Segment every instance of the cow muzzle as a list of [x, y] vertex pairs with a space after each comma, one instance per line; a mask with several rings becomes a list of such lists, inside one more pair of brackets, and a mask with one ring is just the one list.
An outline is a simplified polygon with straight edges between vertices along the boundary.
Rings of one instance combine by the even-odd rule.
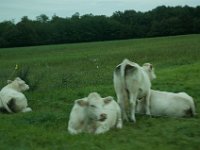
[[107, 119], [107, 114], [103, 113], [99, 115], [101, 116], [100, 117], [99, 121], [103, 122], [104, 121]]

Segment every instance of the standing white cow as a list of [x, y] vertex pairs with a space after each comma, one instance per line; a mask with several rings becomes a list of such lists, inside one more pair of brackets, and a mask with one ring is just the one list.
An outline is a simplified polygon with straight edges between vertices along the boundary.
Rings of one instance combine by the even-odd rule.
[[94, 92], [90, 93], [88, 97], [82, 99], [76, 100], [71, 112], [68, 124], [68, 131], [72, 134], [77, 134], [82, 132], [93, 133], [98, 134], [107, 132], [109, 129], [116, 126], [118, 128], [122, 128], [121, 110], [120, 109], [119, 105], [114, 101], [112, 97], [108, 97], [102, 98], [98, 93]]
[[130, 110], [131, 120], [135, 122], [136, 122], [135, 115], [136, 100], [145, 97], [146, 106], [145, 104], [145, 106], [146, 114], [150, 115], [149, 101], [151, 84], [151, 80], [155, 79], [156, 77], [155, 72], [154, 74], [154, 69], [150, 63], [145, 63], [142, 67], [140, 66], [136, 63], [132, 62], [127, 59], [124, 59], [122, 63], [118, 65], [114, 71], [113, 79], [115, 91], [117, 96], [118, 102], [120, 105], [122, 111], [122, 115], [124, 120], [128, 120], [128, 116], [127, 115], [129, 106], [130, 104]]
[[[195, 114], [195, 107], [194, 103], [193, 98], [184, 92], [177, 93], [167, 92], [163, 91], [151, 90], [150, 103], [151, 114], [155, 116], [160, 116], [179, 117], [187, 117], [194, 116]], [[137, 113], [145, 113], [144, 107], [145, 105], [145, 103], [142, 98], [141, 100], [138, 100], [136, 110]]]
[[13, 81], [9, 80], [6, 82], [8, 83], [5, 87], [4, 86], [0, 92], [0, 109], [3, 110], [4, 110], [9, 113], [24, 112], [28, 112], [33, 110], [29, 107], [26, 106], [28, 106], [26, 97], [25, 96], [22, 92], [23, 92], [29, 89], [29, 86], [23, 80], [18, 77]]

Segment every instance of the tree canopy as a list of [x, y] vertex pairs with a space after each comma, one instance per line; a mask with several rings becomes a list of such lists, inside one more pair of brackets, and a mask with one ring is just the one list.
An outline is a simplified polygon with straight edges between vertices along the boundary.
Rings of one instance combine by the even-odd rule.
[[58, 16], [54, 15], [50, 18], [44, 14], [36, 17], [36, 20], [31, 20], [26, 16], [22, 17], [20, 22], [16, 23], [12, 21], [4, 21], [0, 23], [0, 47], [9, 47], [28, 46], [35, 45], [54, 44], [69, 43], [80, 42], [99, 41], [120, 39], [139, 38], [148, 37], [163, 36], [176, 35], [187, 34], [200, 33], [200, 6], [194, 7], [185, 6], [183, 7], [179, 6], [173, 7], [160, 6], [148, 12], [137, 12], [133, 10], [118, 11], [114, 12], [112, 16], [99, 15], [87, 14], [80, 16], [81, 15], [77, 12], [70, 17], [63, 18]]

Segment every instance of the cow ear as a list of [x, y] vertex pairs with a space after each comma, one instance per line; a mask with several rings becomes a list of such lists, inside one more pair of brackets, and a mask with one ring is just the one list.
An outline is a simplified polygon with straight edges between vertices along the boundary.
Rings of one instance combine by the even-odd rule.
[[109, 96], [104, 98], [103, 99], [103, 100], [105, 104], [109, 104], [113, 99], [113, 97]]
[[21, 80], [21, 78], [17, 77], [16, 76], [15, 80]]
[[77, 100], [75, 102], [79, 105], [83, 107], [88, 105], [88, 102], [82, 99]]
[[156, 74], [155, 74], [153, 65], [150, 63], [149, 64], [149, 70], [151, 74], [151, 79], [153, 79], [151, 80], [156, 79]]
[[148, 65], [148, 68], [150, 72], [154, 71], [154, 68], [152, 64], [150, 62]]
[[150, 62], [149, 65], [150, 70], [154, 69], [153, 68], [153, 66]]
[[11, 80], [7, 80], [7, 84], [9, 84], [13, 82]]
[[143, 66], [147, 67], [150, 72], [153, 68], [153, 65], [150, 63], [144, 63]]

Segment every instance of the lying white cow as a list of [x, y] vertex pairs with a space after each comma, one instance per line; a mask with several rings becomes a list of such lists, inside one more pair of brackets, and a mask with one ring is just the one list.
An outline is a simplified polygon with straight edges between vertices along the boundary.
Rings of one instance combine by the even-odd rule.
[[[189, 95], [183, 92], [179, 93], [166, 92], [162, 91], [151, 90], [150, 102], [151, 114], [155, 116], [162, 116], [179, 117], [194, 116], [195, 114], [195, 108], [193, 100]], [[144, 107], [145, 105], [143, 99], [139, 100], [138, 101], [136, 111], [138, 113], [145, 113]]]
[[117, 96], [118, 102], [120, 105], [122, 112], [123, 119], [128, 120], [127, 112], [128, 114], [128, 108], [130, 104], [130, 110], [131, 120], [135, 122], [136, 122], [135, 115], [136, 100], [145, 97], [146, 106], [145, 104], [145, 106], [146, 114], [150, 115], [149, 101], [151, 84], [151, 80], [152, 80], [157, 77], [156, 76], [154, 72], [154, 69], [150, 63], [145, 63], [142, 67], [140, 66], [136, 63], [132, 62], [127, 59], [124, 59], [122, 63], [117, 66], [114, 72], [113, 79], [115, 91]]
[[9, 113], [24, 112], [28, 112], [33, 110], [29, 107], [26, 106], [28, 106], [26, 97], [25, 96], [22, 92], [23, 92], [29, 89], [29, 86], [22, 80], [18, 77], [13, 81], [9, 80], [8, 79], [8, 83], [0, 92], [0, 109], [5, 111]]
[[102, 98], [99, 94], [94, 92], [94, 93], [89, 94], [89, 96], [85, 98], [77, 100], [76, 100], [71, 112], [68, 124], [68, 131], [72, 134], [77, 134], [82, 132], [93, 133], [97, 134], [104, 133], [113, 127], [122, 128], [122, 124], [121, 113], [119, 105], [114, 101], [112, 97], [108, 97]]

